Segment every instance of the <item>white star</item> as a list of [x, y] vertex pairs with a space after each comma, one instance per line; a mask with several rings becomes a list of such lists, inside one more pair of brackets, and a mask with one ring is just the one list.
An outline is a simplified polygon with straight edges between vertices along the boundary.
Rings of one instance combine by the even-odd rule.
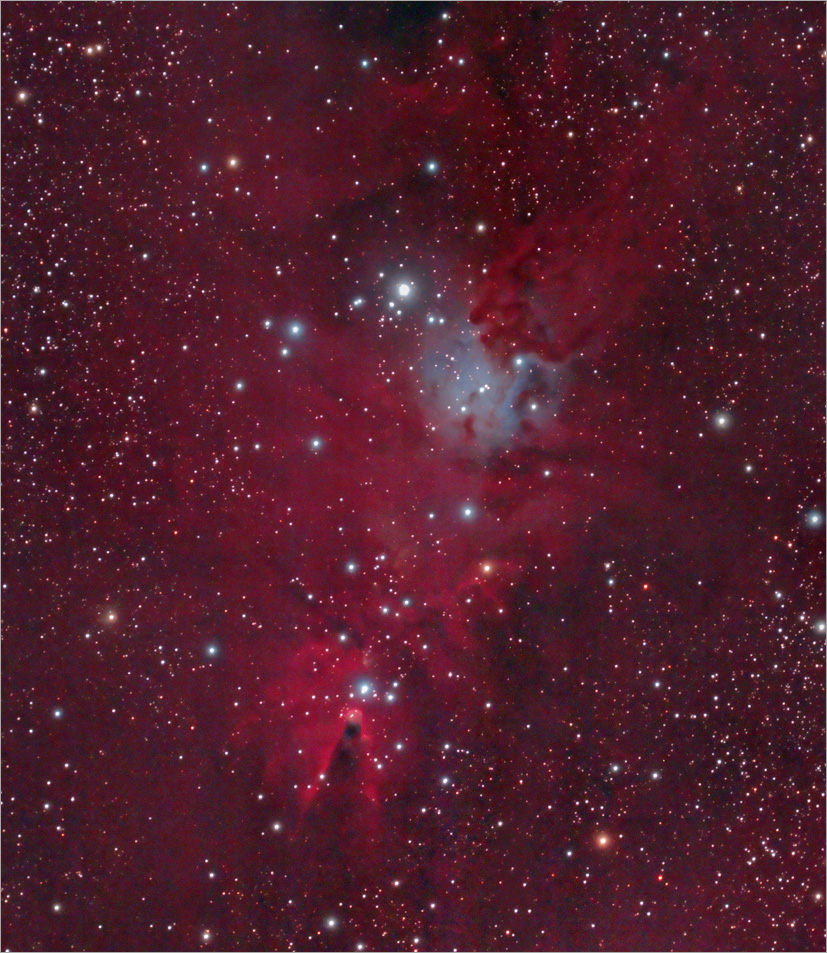
[[824, 515], [818, 509], [812, 509], [807, 513], [805, 518], [807, 525], [811, 528], [818, 528], [824, 523]]

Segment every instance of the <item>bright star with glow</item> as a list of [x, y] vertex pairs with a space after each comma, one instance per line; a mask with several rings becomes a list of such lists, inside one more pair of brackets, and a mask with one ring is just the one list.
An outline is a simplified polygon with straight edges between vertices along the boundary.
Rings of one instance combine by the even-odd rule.
[[805, 521], [807, 526], [812, 529], [820, 528], [824, 522], [824, 515], [819, 509], [810, 509], [805, 516]]

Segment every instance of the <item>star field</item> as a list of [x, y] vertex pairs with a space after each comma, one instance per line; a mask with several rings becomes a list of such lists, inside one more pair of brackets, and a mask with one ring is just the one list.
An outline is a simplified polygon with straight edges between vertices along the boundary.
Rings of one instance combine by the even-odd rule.
[[7, 2], [3, 8], [3, 945], [10, 950], [813, 950], [824, 949], [824, 513], [824, 5], [812, 3], [290, 3], [64, 4]]

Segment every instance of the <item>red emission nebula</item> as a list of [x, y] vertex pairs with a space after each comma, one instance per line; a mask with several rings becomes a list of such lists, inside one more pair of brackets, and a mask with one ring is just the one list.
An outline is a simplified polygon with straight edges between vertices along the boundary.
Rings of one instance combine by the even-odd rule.
[[824, 949], [824, 5], [815, 3], [7, 3], [3, 4], [3, 947], [12, 950], [815, 950]]

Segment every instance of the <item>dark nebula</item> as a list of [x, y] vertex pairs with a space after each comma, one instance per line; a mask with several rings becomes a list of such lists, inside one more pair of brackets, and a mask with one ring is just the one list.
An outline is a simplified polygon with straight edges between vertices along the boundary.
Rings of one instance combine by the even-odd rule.
[[824, 5], [812, 3], [250, 3], [7, 3], [3, 5], [3, 947], [13, 950], [816, 950], [824, 948], [824, 370]]

